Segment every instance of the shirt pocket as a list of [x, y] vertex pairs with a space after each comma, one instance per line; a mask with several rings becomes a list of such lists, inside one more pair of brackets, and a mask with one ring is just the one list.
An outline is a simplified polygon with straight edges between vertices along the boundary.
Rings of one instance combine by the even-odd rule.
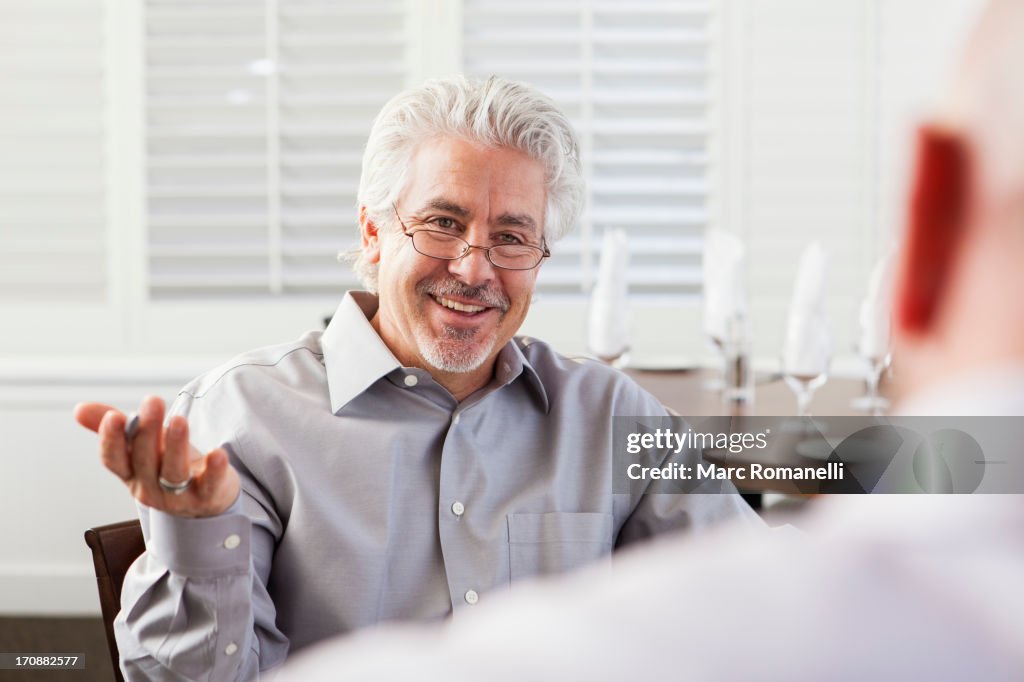
[[613, 518], [612, 514], [551, 512], [547, 513], [516, 513], [507, 515], [509, 546], [510, 578], [514, 581], [539, 575], [565, 572], [610, 556], [613, 537]]

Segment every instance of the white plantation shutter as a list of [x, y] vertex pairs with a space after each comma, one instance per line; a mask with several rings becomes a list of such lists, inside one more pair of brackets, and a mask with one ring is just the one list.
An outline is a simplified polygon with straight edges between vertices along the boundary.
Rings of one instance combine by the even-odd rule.
[[405, 3], [400, 0], [309, 2], [282, 0], [148, 1], [146, 5], [146, 104], [149, 291], [153, 297], [165, 299], [218, 296], [337, 293], [356, 281], [348, 266], [337, 262], [336, 253], [352, 244], [356, 233], [356, 193], [362, 149], [373, 118], [385, 101], [406, 85]]
[[105, 178], [103, 4], [100, 0], [5, 0], [0, 30], [0, 304], [53, 302], [68, 303], [102, 303], [107, 296], [106, 211]]
[[767, 358], [777, 357], [782, 347], [788, 306], [792, 297], [798, 259], [808, 243], [819, 239], [828, 253], [827, 298], [835, 356], [849, 355], [856, 337], [857, 307], [866, 291], [877, 223], [875, 184], [877, 170], [875, 41], [878, 29], [874, 0], [777, 0], [767, 3], [756, 0], [741, 0], [745, 21], [741, 45], [746, 69], [745, 200], [748, 279], [755, 340], [755, 354]]
[[691, 295], [699, 293], [702, 234], [709, 222], [711, 13], [711, 3], [695, 0], [637, 0], [629, 3], [594, 0], [464, 0], [464, 71], [478, 77], [494, 74], [534, 84], [554, 98], [573, 121], [582, 139], [589, 194], [588, 208], [579, 231], [556, 245], [555, 254], [539, 275], [540, 291], [572, 293], [587, 287], [596, 266], [601, 233], [606, 229], [623, 228], [628, 232], [631, 253], [630, 288], [634, 294]]

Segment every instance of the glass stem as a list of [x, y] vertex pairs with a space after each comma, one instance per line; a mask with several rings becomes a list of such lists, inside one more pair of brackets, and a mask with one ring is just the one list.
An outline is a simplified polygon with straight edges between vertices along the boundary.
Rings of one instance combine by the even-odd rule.
[[869, 398], [874, 399], [878, 397], [878, 389], [880, 381], [881, 369], [879, 366], [873, 364], [870, 368], [867, 377], [867, 394]]
[[810, 417], [810, 412], [811, 392], [805, 384], [797, 394], [798, 404], [798, 415], [801, 417]]

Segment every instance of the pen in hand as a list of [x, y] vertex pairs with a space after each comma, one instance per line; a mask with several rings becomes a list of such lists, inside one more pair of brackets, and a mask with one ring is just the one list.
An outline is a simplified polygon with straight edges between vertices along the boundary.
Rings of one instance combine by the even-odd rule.
[[127, 441], [131, 441], [134, 437], [138, 429], [139, 423], [139, 416], [137, 412], [131, 414], [126, 421], [124, 431], [125, 437]]

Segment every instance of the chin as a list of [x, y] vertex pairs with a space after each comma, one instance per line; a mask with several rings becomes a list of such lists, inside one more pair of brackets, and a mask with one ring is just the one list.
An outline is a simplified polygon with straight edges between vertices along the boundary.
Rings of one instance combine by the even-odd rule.
[[487, 344], [469, 344], [444, 340], [429, 339], [419, 344], [420, 355], [430, 366], [440, 371], [448, 373], [469, 373], [477, 370], [492, 358], [495, 342]]

